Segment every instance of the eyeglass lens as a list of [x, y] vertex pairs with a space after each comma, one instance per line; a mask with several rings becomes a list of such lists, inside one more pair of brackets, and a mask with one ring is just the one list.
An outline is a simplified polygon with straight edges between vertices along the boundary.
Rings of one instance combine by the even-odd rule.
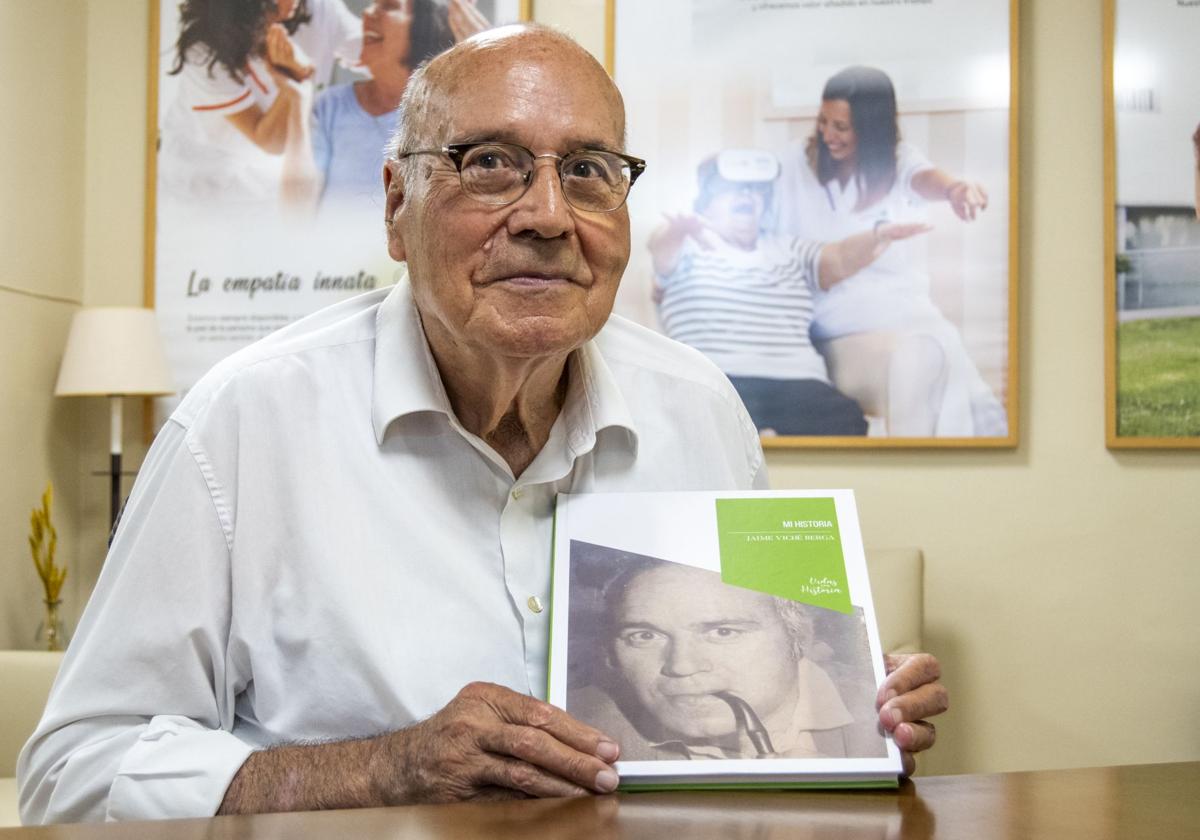
[[[564, 196], [569, 203], [578, 209], [603, 212], [616, 209], [623, 203], [630, 189], [630, 164], [615, 155], [596, 150], [579, 150], [558, 161], [558, 165]], [[486, 144], [473, 147], [463, 155], [460, 170], [461, 183], [465, 192], [487, 203], [506, 204], [517, 200], [523, 195], [531, 178], [535, 157], [525, 148], [503, 144]]]

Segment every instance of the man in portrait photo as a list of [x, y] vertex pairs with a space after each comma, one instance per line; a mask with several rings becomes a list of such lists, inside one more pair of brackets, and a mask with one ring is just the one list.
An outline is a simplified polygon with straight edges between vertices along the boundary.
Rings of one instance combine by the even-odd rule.
[[620, 740], [623, 761], [686, 759], [883, 757], [887, 749], [874, 707], [875, 686], [862, 611], [847, 615], [722, 582], [719, 572], [573, 540], [571, 554], [570, 646], [567, 712]]

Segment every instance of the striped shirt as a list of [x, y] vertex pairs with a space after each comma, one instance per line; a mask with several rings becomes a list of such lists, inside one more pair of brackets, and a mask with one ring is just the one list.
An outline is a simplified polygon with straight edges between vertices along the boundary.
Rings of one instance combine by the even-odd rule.
[[809, 336], [821, 243], [789, 237], [763, 235], [754, 250], [739, 249], [716, 237], [711, 251], [687, 241], [675, 270], [657, 279], [663, 296], [658, 308], [661, 325], [668, 336], [702, 351], [728, 375], [777, 379], [813, 379], [828, 382], [825, 362], [815, 349]]

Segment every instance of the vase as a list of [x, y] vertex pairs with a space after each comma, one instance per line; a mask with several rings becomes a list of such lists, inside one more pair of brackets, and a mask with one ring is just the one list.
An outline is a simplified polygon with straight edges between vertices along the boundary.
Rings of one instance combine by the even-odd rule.
[[64, 626], [59, 614], [62, 599], [52, 601], [44, 600], [46, 611], [45, 617], [39, 625], [34, 640], [48, 651], [64, 651], [67, 641]]

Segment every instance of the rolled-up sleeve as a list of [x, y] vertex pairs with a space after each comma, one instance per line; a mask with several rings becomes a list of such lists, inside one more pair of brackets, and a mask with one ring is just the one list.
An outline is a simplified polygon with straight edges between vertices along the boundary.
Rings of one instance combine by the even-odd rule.
[[235, 698], [247, 680], [235, 673], [228, 657], [231, 609], [230, 520], [211, 471], [181, 425], [171, 422], [162, 430], [139, 476], [106, 563], [50, 695], [42, 721], [20, 755], [17, 768], [22, 819], [26, 824], [121, 819], [151, 819], [213, 815], [231, 780], [254, 748], [232, 734]]

